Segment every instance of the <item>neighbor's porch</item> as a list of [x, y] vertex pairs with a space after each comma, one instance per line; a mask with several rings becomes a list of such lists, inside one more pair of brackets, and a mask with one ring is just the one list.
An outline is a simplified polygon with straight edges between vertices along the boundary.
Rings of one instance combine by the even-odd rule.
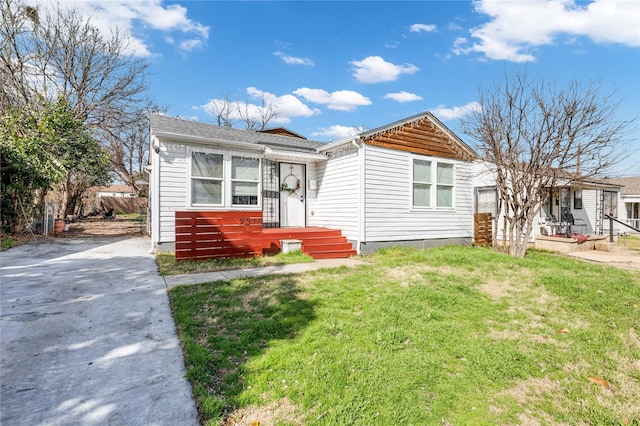
[[[589, 235], [607, 235], [610, 231], [610, 223], [606, 218], [607, 214], [618, 218], [618, 188], [593, 182], [575, 184], [568, 186], [560, 186], [547, 189], [547, 200], [540, 212], [540, 234], [544, 236], [563, 235], [570, 236], [574, 234]], [[618, 232], [617, 227], [614, 223], [613, 232]]]

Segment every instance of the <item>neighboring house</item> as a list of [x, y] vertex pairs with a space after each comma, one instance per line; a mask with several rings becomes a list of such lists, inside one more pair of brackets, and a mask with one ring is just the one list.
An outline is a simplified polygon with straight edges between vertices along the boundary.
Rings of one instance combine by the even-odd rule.
[[150, 118], [150, 186], [151, 236], [154, 251], [174, 251], [176, 239], [176, 217], [193, 212], [245, 212], [257, 215], [265, 232], [275, 229], [297, 229], [307, 227], [324, 227], [340, 230], [359, 254], [390, 245], [411, 245], [421, 247], [452, 243], [471, 244], [473, 232], [473, 201], [472, 162], [476, 157], [476, 153], [434, 117], [427, 112], [329, 144], [305, 139], [290, 131], [258, 132], [223, 127], [152, 114]]
[[88, 190], [83, 201], [83, 212], [86, 214], [91, 214], [95, 215], [111, 211], [112, 210], [117, 213], [130, 213], [141, 214], [147, 210], [147, 198], [137, 196], [134, 190], [129, 185], [112, 185], [108, 186], [93, 187]]
[[[590, 178], [583, 178], [571, 183], [559, 181], [555, 187], [547, 189], [547, 200], [534, 220], [532, 236], [532, 241], [537, 235], [563, 233], [567, 231], [566, 224], [573, 218], [571, 233], [603, 235], [609, 233], [609, 221], [605, 216], [619, 217], [618, 201], [621, 185], [610, 180]], [[489, 212], [495, 215], [498, 210], [498, 204], [495, 185], [495, 175], [488, 163], [478, 160], [474, 165], [475, 197], [474, 208], [476, 213]], [[621, 225], [614, 222], [613, 233], [621, 232]], [[502, 238], [500, 233], [497, 238]], [[498, 227], [499, 233], [502, 227]]]
[[[624, 221], [635, 228], [640, 230], [640, 176], [633, 176], [635, 177], [617, 178], [610, 178], [605, 181], [622, 186], [620, 190], [620, 204], [621, 204], [618, 218]], [[622, 231], [631, 231], [630, 229], [625, 227]]]
[[107, 197], [130, 198], [134, 198], [136, 195], [134, 191], [127, 185], [110, 185], [112, 186], [101, 187], [97, 187], [95, 190], [97, 198]]

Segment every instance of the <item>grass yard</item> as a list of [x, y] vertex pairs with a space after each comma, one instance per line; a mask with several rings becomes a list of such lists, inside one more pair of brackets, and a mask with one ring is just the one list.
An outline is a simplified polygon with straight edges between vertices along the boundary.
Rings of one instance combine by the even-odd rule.
[[640, 236], [627, 236], [626, 238], [620, 237], [619, 245], [622, 245], [628, 249], [640, 251]]
[[260, 267], [289, 264], [314, 262], [313, 258], [299, 250], [285, 253], [281, 253], [259, 257], [237, 258], [223, 258], [203, 260], [185, 260], [177, 263], [174, 254], [168, 253], [158, 253], [156, 256], [156, 262], [161, 275], [169, 275], [211, 272], [234, 269], [240, 269]]
[[354, 269], [329, 269], [298, 275], [244, 279], [173, 288], [170, 292], [171, 305], [184, 349], [188, 377], [191, 381], [203, 424], [318, 425], [557, 425], [640, 425], [640, 274], [542, 253], [533, 253], [520, 260], [485, 249], [464, 247], [445, 247], [426, 250], [388, 249], [366, 258], [370, 264]]
[[10, 237], [0, 237], [0, 251], [2, 251], [13, 247], [16, 243], [14, 239]]

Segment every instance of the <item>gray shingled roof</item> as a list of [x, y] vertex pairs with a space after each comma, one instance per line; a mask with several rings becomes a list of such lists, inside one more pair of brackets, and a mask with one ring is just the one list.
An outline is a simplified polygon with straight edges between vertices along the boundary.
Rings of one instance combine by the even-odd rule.
[[636, 177], [616, 178], [612, 178], [606, 179], [607, 182], [611, 182], [620, 185], [624, 185], [619, 192], [623, 195], [640, 195], [640, 176], [634, 176]]
[[322, 142], [258, 132], [227, 127], [170, 117], [158, 114], [150, 114], [149, 118], [150, 122], [151, 132], [158, 134], [173, 134], [187, 137], [191, 136], [206, 139], [236, 142], [252, 143], [267, 146], [273, 149], [315, 152], [319, 148], [326, 144]]

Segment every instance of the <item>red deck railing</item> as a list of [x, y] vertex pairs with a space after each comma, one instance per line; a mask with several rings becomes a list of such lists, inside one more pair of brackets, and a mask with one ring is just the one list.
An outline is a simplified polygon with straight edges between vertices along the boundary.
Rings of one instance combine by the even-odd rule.
[[180, 211], [175, 213], [176, 260], [195, 259], [210, 259], [228, 257], [242, 257], [261, 256], [263, 247], [262, 236], [262, 212], [250, 211], [234, 211], [214, 212], [192, 211]]

